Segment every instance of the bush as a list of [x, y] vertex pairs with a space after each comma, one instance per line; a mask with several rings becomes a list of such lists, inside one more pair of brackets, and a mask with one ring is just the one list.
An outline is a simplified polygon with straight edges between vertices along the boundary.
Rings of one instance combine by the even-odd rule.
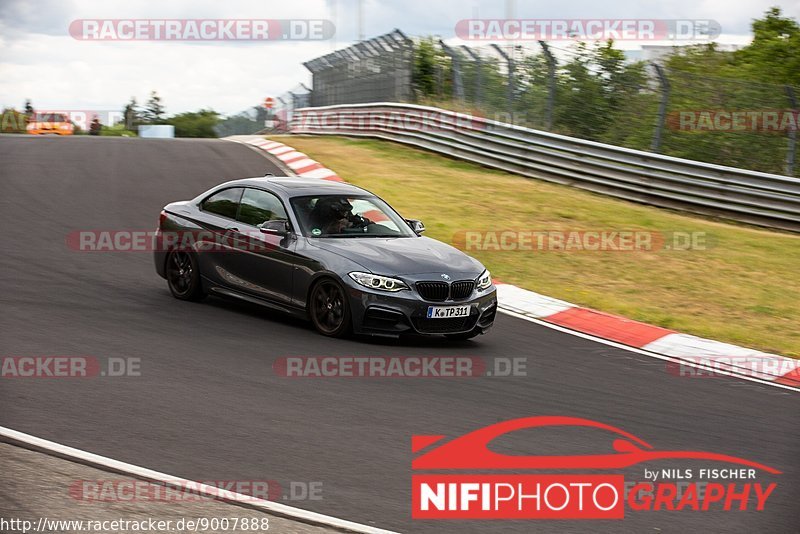
[[212, 110], [201, 110], [197, 112], [188, 112], [175, 115], [169, 118], [166, 122], [175, 126], [175, 137], [204, 138], [211, 138], [218, 137], [214, 129], [221, 121], [218, 113]]
[[103, 126], [100, 133], [101, 136], [116, 136], [131, 137], [135, 137], [138, 135], [136, 133], [126, 129], [124, 123], [120, 123], [112, 126]]

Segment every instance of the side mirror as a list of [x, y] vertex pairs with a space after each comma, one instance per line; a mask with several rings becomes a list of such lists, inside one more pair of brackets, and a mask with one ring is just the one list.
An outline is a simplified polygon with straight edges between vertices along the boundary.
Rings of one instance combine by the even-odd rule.
[[420, 235], [425, 231], [425, 227], [421, 220], [414, 219], [404, 219], [409, 226], [416, 234]]
[[269, 220], [257, 226], [261, 232], [268, 234], [280, 236], [287, 236], [290, 232], [290, 224], [288, 220]]

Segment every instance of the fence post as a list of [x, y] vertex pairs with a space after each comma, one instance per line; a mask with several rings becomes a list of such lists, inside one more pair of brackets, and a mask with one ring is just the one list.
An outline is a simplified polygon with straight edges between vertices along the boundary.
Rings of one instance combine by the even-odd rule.
[[473, 100], [477, 107], [479, 106], [481, 101], [482, 77], [482, 73], [483, 69], [481, 56], [465, 45], [461, 46], [473, 60], [475, 63], [476, 73], [475, 71], [474, 89]]
[[545, 42], [540, 40], [539, 43], [545, 56], [548, 66], [548, 94], [546, 104], [545, 117], [546, 129], [552, 132], [554, 107], [556, 87], [556, 69], [557, 65], [556, 60]]
[[464, 101], [464, 91], [461, 73], [460, 58], [459, 54], [448, 46], [441, 40], [438, 41], [443, 50], [452, 60], [453, 80], [453, 92], [456, 99], [460, 101]]
[[[289, 112], [287, 104], [285, 100], [281, 96], [277, 96], [277, 101], [280, 102], [284, 117], [286, 131], [291, 131], [291, 127], [290, 123], [292, 118]], [[280, 112], [276, 112], [275, 114], [278, 118], [279, 124], [281, 119], [280, 116]]]
[[497, 45], [493, 43], [491, 46], [506, 60], [508, 68], [508, 83], [507, 87], [508, 93], [507, 97], [508, 101], [508, 112], [512, 122], [513, 122], [514, 81], [515, 67], [515, 63], [512, 57], [510, 56]]
[[796, 158], [797, 136], [797, 131], [800, 126], [797, 122], [800, 117], [800, 113], [798, 113], [798, 102], [793, 87], [787, 84], [785, 88], [791, 107], [792, 112], [795, 114], [795, 127], [790, 129], [788, 133], [788, 143], [785, 164], [785, 174], [788, 176], [794, 176], [794, 169]]
[[307, 105], [311, 105], [312, 100], [313, 96], [313, 90], [305, 85], [304, 83], [300, 83], [301, 88], [305, 89], [307, 92]]
[[297, 95], [293, 92], [288, 90], [288, 94], [290, 98], [290, 104], [288, 116], [292, 119], [294, 115], [294, 110], [297, 109]]
[[651, 63], [654, 68], [659, 79], [659, 83], [661, 88], [661, 97], [659, 105], [658, 115], [651, 147], [651, 152], [659, 153], [661, 148], [662, 136], [666, 116], [666, 112], [670, 90], [670, 85], [663, 68], [655, 62]]

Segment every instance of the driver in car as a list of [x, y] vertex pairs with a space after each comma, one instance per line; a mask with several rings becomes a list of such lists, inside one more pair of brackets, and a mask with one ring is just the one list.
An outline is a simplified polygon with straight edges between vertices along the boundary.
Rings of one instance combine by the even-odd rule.
[[354, 228], [365, 228], [372, 222], [368, 219], [352, 213], [353, 207], [346, 198], [339, 197], [330, 199], [324, 198], [320, 199], [314, 211], [318, 213], [316, 218], [319, 223], [316, 226], [322, 229], [322, 234], [343, 234], [347, 229]]

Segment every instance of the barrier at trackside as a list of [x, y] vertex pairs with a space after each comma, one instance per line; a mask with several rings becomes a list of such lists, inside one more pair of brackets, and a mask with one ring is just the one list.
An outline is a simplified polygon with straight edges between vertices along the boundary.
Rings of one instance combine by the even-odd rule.
[[800, 232], [800, 179], [704, 163], [582, 140], [440, 109], [408, 104], [376, 103], [304, 108], [295, 111], [291, 124], [292, 134], [339, 135], [373, 137], [399, 142], [528, 177], [538, 178], [632, 201], [707, 215], [778, 229]]

